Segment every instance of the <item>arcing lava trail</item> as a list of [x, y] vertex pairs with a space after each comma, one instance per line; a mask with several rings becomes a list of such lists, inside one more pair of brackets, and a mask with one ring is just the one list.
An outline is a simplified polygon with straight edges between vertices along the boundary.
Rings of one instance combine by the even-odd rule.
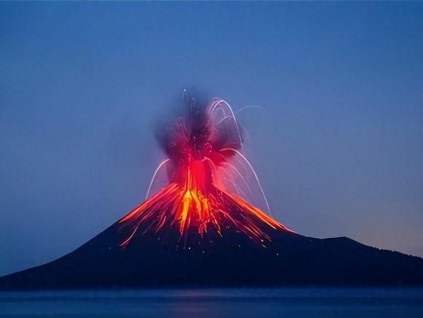
[[120, 220], [121, 225], [131, 227], [131, 235], [120, 245], [125, 247], [129, 244], [137, 231], [160, 233], [177, 227], [182, 237], [188, 235], [188, 228], [196, 228], [202, 238], [212, 229], [222, 236], [222, 227], [233, 228], [261, 244], [270, 241], [270, 236], [263, 231], [263, 227], [291, 231], [246, 200], [259, 197], [267, 203], [256, 174], [251, 165], [242, 153], [243, 140], [235, 114], [228, 103], [219, 99], [213, 99], [207, 107], [201, 107], [192, 99], [188, 99], [188, 110], [186, 116], [177, 119], [160, 134], [159, 141], [167, 157], [157, 168], [150, 185], [154, 183], [157, 175], [163, 168], [167, 170], [168, 184]]

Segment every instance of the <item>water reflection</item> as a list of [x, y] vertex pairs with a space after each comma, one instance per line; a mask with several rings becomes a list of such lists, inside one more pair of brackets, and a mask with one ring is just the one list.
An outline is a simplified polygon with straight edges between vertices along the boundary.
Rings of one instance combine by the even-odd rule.
[[76, 291], [22, 292], [0, 292], [0, 316], [5, 318], [12, 317], [114, 317], [123, 317], [128, 318], [137, 317], [184, 318], [199, 317], [203, 318], [264, 317], [329, 317], [344, 317], [348, 318], [363, 317], [375, 318], [382, 317], [423, 317], [423, 289], [320, 289], [299, 288], [295, 289], [204, 289], [126, 290]]

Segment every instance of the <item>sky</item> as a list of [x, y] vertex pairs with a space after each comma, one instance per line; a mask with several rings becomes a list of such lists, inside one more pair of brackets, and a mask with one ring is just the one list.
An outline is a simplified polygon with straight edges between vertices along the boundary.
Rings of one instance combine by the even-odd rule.
[[320, 238], [346, 236], [368, 245], [423, 257], [423, 61], [423, 4], [415, 2], [231, 3], [222, 2], [100, 3], [2, 3], [0, 10], [0, 275], [48, 262], [75, 249], [115, 222], [143, 200], [154, 169], [163, 156], [154, 137], [155, 123], [181, 102], [183, 88], [222, 98], [239, 111], [238, 119], [246, 133], [246, 152], [258, 174], [275, 218], [300, 234]]

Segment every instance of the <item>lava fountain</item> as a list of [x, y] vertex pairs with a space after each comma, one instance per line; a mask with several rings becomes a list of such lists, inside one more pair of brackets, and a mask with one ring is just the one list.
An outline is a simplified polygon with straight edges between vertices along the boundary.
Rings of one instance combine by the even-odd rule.
[[[154, 174], [149, 187], [146, 200], [121, 219], [118, 223], [131, 228], [130, 235], [120, 245], [125, 248], [130, 243], [137, 231], [158, 233], [175, 228], [179, 231], [181, 237], [188, 235], [189, 230], [195, 229], [202, 238], [212, 229], [222, 237], [224, 228], [233, 229], [244, 234], [259, 243], [270, 241], [270, 237], [264, 229], [268, 228], [289, 231], [287, 227], [275, 220], [250, 202], [259, 197], [270, 214], [268, 204], [255, 171], [242, 152], [243, 142], [241, 131], [234, 113], [229, 104], [223, 100], [214, 98], [206, 107], [200, 107], [193, 98], [186, 98], [187, 112], [185, 116], [178, 118], [169, 126], [162, 130], [159, 136], [159, 142], [167, 158], [160, 163]], [[150, 195], [151, 189], [157, 181], [157, 176], [165, 171], [168, 183], [154, 194]]]

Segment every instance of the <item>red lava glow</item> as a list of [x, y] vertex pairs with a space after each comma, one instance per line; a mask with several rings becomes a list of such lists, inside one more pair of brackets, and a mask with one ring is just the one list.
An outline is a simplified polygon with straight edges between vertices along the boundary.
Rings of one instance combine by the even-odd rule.
[[[122, 248], [129, 244], [142, 224], [144, 233], [150, 231], [156, 234], [166, 229], [176, 227], [182, 236], [187, 234], [190, 228], [196, 229], [203, 238], [212, 227], [221, 236], [223, 227], [233, 227], [258, 242], [270, 241], [270, 236], [263, 231], [263, 227], [290, 231], [289, 229], [246, 200], [258, 195], [268, 208], [267, 202], [256, 174], [251, 165], [242, 153], [243, 140], [237, 120], [229, 104], [219, 99], [213, 99], [206, 108], [199, 107], [191, 98], [188, 102], [188, 112], [186, 116], [177, 119], [160, 134], [159, 141], [168, 159], [161, 162], [154, 174], [147, 195], [147, 200], [134, 209], [118, 222], [131, 226], [131, 235], [121, 244]], [[166, 168], [168, 183], [153, 195], [149, 195], [158, 174]]]

